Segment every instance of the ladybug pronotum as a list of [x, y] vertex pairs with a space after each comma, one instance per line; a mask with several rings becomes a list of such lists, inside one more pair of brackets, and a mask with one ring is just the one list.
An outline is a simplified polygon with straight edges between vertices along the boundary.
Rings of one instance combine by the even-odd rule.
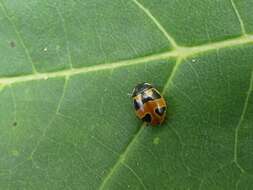
[[166, 103], [164, 99], [157, 89], [156, 89], [150, 84], [145, 82], [137, 85], [134, 89], [132, 94], [134, 109], [135, 107], [135, 112], [138, 117], [145, 122], [149, 123], [154, 126], [161, 124], [162, 124], [165, 118], [166, 112], [166, 107], [167, 109]]

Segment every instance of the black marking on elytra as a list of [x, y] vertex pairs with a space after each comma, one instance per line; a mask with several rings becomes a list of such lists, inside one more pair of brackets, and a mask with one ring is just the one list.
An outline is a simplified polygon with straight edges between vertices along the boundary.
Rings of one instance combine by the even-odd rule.
[[134, 100], [134, 106], [135, 110], [137, 110], [141, 108], [142, 104], [142, 103], [138, 101], [137, 102], [135, 98]]
[[15, 127], [16, 125], [17, 127], [17, 122], [16, 121], [11, 124]]
[[166, 110], [166, 107], [161, 107], [163, 108], [159, 108], [155, 109], [155, 111], [158, 115], [162, 116]]
[[142, 101], [143, 104], [147, 103], [146, 102], [154, 100], [151, 96], [143, 96]]
[[15, 48], [16, 47], [16, 43], [14, 41], [10, 41], [10, 43], [9, 43], [11, 48]]
[[142, 83], [141, 83], [136, 86], [133, 91], [132, 96], [133, 97], [137, 96], [137, 95], [142, 93], [143, 92], [148, 89], [152, 88], [154, 87], [150, 84], [146, 82]]
[[155, 99], [160, 99], [161, 97], [161, 95], [154, 89], [152, 89], [152, 93], [153, 93], [152, 97]]
[[142, 121], [150, 123], [152, 118], [151, 119], [151, 115], [150, 114], [146, 114], [142, 119]]
[[142, 100], [143, 104], [149, 101], [156, 100], [156, 99], [160, 99], [161, 97], [159, 93], [154, 89], [152, 89], [152, 95], [150, 95], [144, 92], [142, 94]]

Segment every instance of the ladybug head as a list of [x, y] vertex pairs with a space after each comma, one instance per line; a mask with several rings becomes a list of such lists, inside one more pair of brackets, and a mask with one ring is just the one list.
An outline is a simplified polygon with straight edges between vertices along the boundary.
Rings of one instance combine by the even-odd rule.
[[139, 94], [148, 89], [152, 88], [154, 87], [150, 84], [146, 82], [142, 82], [144, 83], [140, 83], [136, 85], [133, 91], [132, 96], [133, 97], [137, 96]]

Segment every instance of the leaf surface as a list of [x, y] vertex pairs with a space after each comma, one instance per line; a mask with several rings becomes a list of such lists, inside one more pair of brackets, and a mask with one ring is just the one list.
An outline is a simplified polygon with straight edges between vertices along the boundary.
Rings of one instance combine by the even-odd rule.
[[[147, 0], [125, 0], [49, 1], [20, 1], [0, 0], [0, 135], [0, 189], [142, 189], [146, 190], [161, 189], [253, 189], [253, 186], [253, 67], [253, 0], [161, 0], [157, 1]], [[147, 127], [135, 117], [129, 94], [136, 84], [145, 81], [152, 83], [163, 93], [168, 105], [167, 121], [161, 127]]]

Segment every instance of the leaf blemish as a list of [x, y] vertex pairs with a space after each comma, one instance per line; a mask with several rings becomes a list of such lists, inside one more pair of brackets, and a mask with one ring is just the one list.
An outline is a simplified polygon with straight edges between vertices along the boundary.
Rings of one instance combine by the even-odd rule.
[[19, 156], [19, 151], [17, 150], [13, 150], [12, 149], [11, 154], [16, 157]]
[[17, 122], [15, 120], [15, 123], [14, 121], [12, 125], [15, 127], [17, 126]]
[[153, 140], [153, 144], [158, 145], [160, 142], [160, 138], [159, 137], [155, 137]]
[[10, 43], [9, 43], [11, 48], [15, 48], [16, 47], [16, 43], [14, 41], [10, 41]]

